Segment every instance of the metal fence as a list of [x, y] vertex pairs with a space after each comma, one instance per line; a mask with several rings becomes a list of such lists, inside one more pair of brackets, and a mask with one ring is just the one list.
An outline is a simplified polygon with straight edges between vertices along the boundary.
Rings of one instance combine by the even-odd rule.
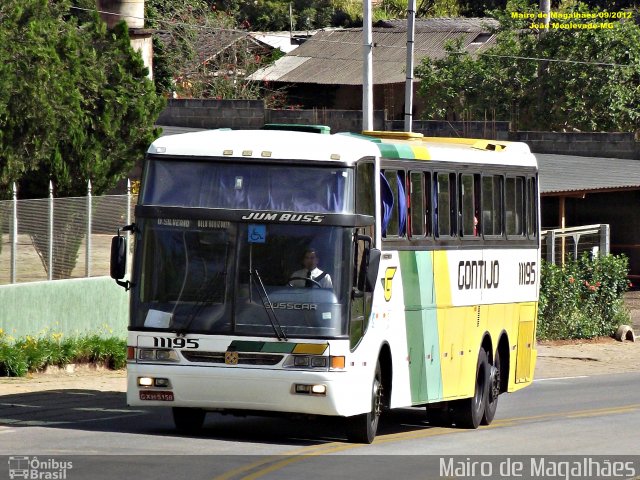
[[563, 264], [568, 259], [578, 259], [585, 251], [591, 255], [606, 255], [610, 253], [610, 237], [608, 224], [597, 224], [584, 226], [552, 229], [542, 231], [541, 257], [551, 263], [558, 264]]
[[110, 242], [118, 227], [131, 223], [135, 198], [129, 185], [126, 195], [92, 196], [89, 182], [87, 197], [54, 198], [51, 185], [49, 198], [18, 200], [14, 186], [13, 200], [0, 201], [0, 284], [87, 277], [109, 275]]

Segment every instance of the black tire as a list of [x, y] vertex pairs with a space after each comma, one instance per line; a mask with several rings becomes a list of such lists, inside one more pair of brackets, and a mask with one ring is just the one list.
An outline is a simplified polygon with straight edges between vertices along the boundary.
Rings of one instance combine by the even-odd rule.
[[195, 408], [174, 407], [172, 408], [174, 423], [176, 428], [180, 433], [193, 434], [198, 433], [201, 429], [205, 419], [206, 411], [201, 409]]
[[371, 444], [375, 438], [382, 409], [383, 404], [382, 399], [383, 392], [382, 385], [382, 378], [380, 364], [379, 361], [376, 366], [374, 377], [372, 384], [371, 399], [371, 410], [370, 412], [346, 418], [347, 436], [348, 440], [353, 443], [360, 443]]
[[473, 397], [452, 402], [452, 406], [454, 421], [457, 427], [462, 428], [476, 429], [480, 424], [485, 412], [487, 398], [489, 385], [489, 365], [486, 351], [481, 348], [478, 357], [474, 395]]
[[487, 395], [485, 410], [481, 423], [483, 425], [490, 425], [494, 418], [497, 408], [501, 385], [501, 368], [499, 352], [496, 351], [493, 364], [490, 366], [488, 394]]

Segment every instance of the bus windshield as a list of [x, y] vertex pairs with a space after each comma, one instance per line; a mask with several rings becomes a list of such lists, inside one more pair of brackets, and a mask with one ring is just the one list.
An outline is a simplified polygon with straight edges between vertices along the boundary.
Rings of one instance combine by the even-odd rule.
[[141, 204], [187, 207], [265, 210], [328, 213], [352, 213], [354, 209], [352, 187], [353, 169], [334, 166], [329, 167], [307, 166], [303, 168], [294, 168], [290, 165], [264, 164], [248, 164], [202, 161], [149, 160], [147, 164]]
[[[135, 273], [134, 304], [131, 326], [137, 328], [144, 327], [196, 333], [277, 336], [273, 323], [279, 324], [286, 336], [321, 337], [341, 337], [347, 335], [347, 308], [351, 272], [348, 267], [354, 229], [342, 227], [280, 224], [251, 224], [222, 221], [167, 221], [163, 219], [141, 219], [141, 256]], [[309, 262], [304, 256], [316, 259], [308, 281]]]

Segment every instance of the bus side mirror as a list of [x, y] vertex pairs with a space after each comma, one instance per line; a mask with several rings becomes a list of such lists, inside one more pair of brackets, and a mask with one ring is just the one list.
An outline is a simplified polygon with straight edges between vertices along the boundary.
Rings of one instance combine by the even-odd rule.
[[126, 239], [125, 237], [119, 235], [112, 237], [111, 247], [110, 270], [111, 279], [119, 280], [123, 279], [126, 273], [127, 250]]
[[115, 280], [117, 284], [123, 287], [128, 291], [131, 285], [129, 281], [122, 281], [126, 274], [127, 258], [127, 243], [126, 238], [120, 235], [120, 231], [118, 231], [118, 235], [112, 238], [111, 247], [110, 270], [110, 276]]
[[375, 284], [377, 280], [379, 269], [381, 255], [381, 251], [376, 248], [371, 248], [369, 251], [369, 258], [368, 265], [366, 273], [366, 279], [367, 281], [366, 290], [371, 292], [374, 291]]

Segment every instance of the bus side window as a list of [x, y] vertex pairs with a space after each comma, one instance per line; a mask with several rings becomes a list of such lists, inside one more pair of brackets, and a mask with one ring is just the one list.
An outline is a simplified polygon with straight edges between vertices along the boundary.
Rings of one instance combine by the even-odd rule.
[[[354, 296], [351, 301], [349, 330], [350, 344], [350, 349], [353, 350], [357, 347], [367, 330], [371, 313], [372, 297], [373, 293], [365, 286], [364, 291], [361, 291], [361, 295]], [[362, 267], [362, 263], [365, 257], [365, 242], [361, 240], [354, 243], [354, 258], [353, 281], [353, 286], [356, 287], [358, 275]], [[355, 233], [367, 233], [366, 229], [358, 229]]]
[[522, 236], [525, 234], [524, 225], [524, 177], [507, 177], [506, 182], [505, 194], [506, 200], [505, 204], [506, 222], [506, 232], [508, 236]]
[[478, 226], [479, 220], [479, 204], [478, 200], [477, 175], [469, 174], [462, 174], [460, 177], [460, 217], [461, 221], [460, 228], [460, 235], [463, 237], [474, 237], [479, 236]]
[[503, 187], [503, 177], [500, 175], [495, 175], [491, 176], [482, 176], [482, 217], [480, 220], [482, 227], [484, 236], [501, 236], [503, 232], [502, 217], [503, 219], [503, 203], [502, 199]]
[[537, 238], [537, 201], [536, 178], [527, 178], [527, 226], [528, 236], [531, 238]]
[[375, 208], [374, 193], [375, 189], [374, 178], [374, 164], [370, 161], [360, 161], [357, 166], [356, 173], [356, 213], [366, 215], [375, 216]]
[[391, 205], [391, 209], [387, 225], [386, 232], [382, 237], [405, 237], [407, 228], [407, 198], [405, 190], [405, 175], [404, 171], [390, 170], [385, 170], [383, 174], [391, 194], [392, 199], [386, 199], [388, 204]]
[[429, 207], [430, 201], [430, 173], [416, 172], [410, 172], [410, 193], [409, 197], [410, 223], [410, 233], [412, 237], [423, 237], [430, 234], [431, 230], [431, 212]]
[[435, 180], [435, 189], [434, 202], [436, 235], [440, 237], [445, 237], [454, 236], [457, 229], [457, 218], [455, 200], [455, 191], [456, 193], [455, 183], [456, 175], [452, 173], [437, 173]]

